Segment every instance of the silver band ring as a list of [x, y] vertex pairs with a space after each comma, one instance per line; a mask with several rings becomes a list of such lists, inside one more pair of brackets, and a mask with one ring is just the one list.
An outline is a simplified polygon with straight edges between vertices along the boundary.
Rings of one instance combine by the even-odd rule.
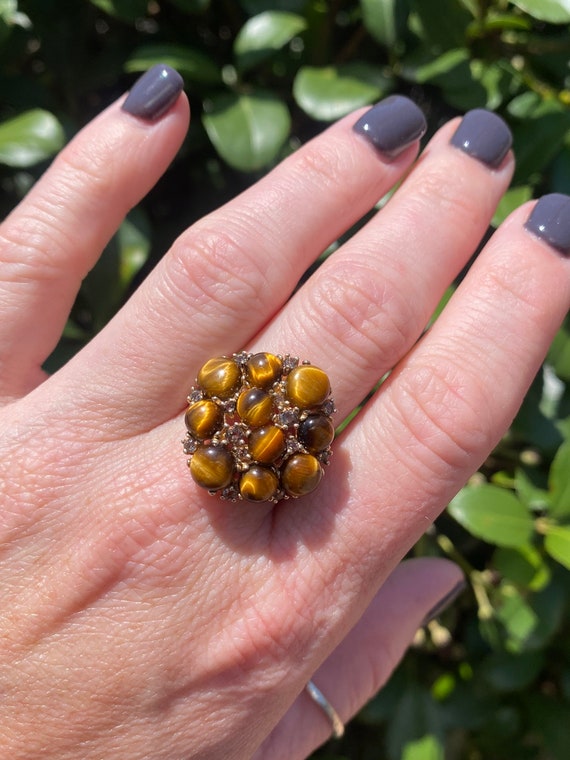
[[332, 736], [335, 738], [339, 738], [343, 736], [345, 730], [344, 725], [337, 712], [314, 683], [310, 680], [305, 687], [308, 694], [315, 703], [319, 706], [329, 719], [332, 727]]

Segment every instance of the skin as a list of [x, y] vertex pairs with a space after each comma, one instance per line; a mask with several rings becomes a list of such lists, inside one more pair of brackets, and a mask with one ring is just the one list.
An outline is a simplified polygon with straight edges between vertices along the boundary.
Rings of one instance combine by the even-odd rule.
[[[188, 127], [189, 109], [184, 95], [157, 123], [144, 122], [112, 106], [81, 132], [0, 228], [0, 395], [3, 400], [0, 445], [0, 585], [3, 601], [0, 622], [0, 757], [5, 758], [202, 758], [304, 758], [331, 734], [329, 722], [302, 690], [312, 677], [346, 722], [385, 681], [427, 612], [461, 580], [459, 570], [444, 560], [399, 561], [481, 463], [508, 427], [570, 303], [570, 264], [523, 228], [533, 204], [522, 206], [498, 230], [431, 331], [417, 341], [442, 293], [474, 251], [513, 172], [512, 154], [494, 171], [449, 145], [457, 120], [442, 127], [417, 161], [417, 143], [391, 162], [350, 130], [360, 113], [347, 117], [301, 149], [244, 194], [185, 232], [109, 326], [57, 374], [46, 379], [40, 366], [57, 341], [81, 281], [124, 216], [167, 168]], [[205, 359], [243, 349], [295, 353], [329, 372], [340, 421], [391, 367], [391, 378], [335, 444], [334, 459], [319, 490], [310, 497], [273, 506], [229, 505], [212, 498], [193, 484], [180, 448], [186, 394]], [[288, 298], [301, 274], [319, 253], [406, 175], [405, 181], [386, 207], [319, 269], [293, 298]]]

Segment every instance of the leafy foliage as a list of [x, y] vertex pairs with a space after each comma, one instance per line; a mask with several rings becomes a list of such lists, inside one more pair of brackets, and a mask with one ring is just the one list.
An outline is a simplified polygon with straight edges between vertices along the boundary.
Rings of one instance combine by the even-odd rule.
[[[513, 128], [517, 167], [514, 183], [496, 211], [494, 225], [531, 196], [553, 191], [570, 192], [570, 93], [568, 79], [570, 4], [565, 0], [239, 0], [0, 0], [0, 156], [1, 210], [5, 214], [31, 186], [62, 143], [131, 84], [135, 74], [162, 60], [178, 68], [185, 78], [194, 116], [188, 139], [168, 175], [126, 221], [81, 289], [64, 337], [47, 366], [57, 368], [104, 325], [179, 231], [199, 216], [226, 201], [331, 121], [392, 91], [410, 94], [427, 112], [431, 128], [466, 108], [485, 107], [498, 110]], [[570, 322], [565, 322], [511, 429], [483, 467], [413, 550], [415, 555], [448, 555], [463, 567], [471, 589], [453, 609], [418, 632], [414, 646], [385, 689], [363, 709], [341, 742], [333, 742], [315, 754], [315, 758], [413, 760], [510, 757], [564, 760], [568, 755], [570, 694]]]

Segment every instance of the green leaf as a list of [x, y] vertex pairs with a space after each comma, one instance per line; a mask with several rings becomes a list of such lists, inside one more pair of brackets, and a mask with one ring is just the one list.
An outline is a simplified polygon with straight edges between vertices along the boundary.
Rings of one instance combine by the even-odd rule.
[[512, 0], [513, 4], [534, 18], [543, 21], [555, 24], [564, 24], [570, 22], [570, 4], [569, 0]]
[[462, 46], [465, 42], [467, 29], [473, 18], [471, 14], [455, 0], [412, 0], [411, 6], [420, 23], [421, 29], [420, 33], [423, 39], [437, 50], [443, 51]]
[[500, 603], [496, 610], [497, 619], [501, 622], [504, 627], [506, 635], [505, 646], [507, 650], [513, 653], [520, 653], [525, 647], [526, 642], [538, 625], [538, 617], [530, 605], [519, 591], [507, 581], [501, 584], [499, 592]]
[[362, 708], [357, 717], [358, 723], [369, 727], [376, 726], [391, 720], [396, 710], [403, 693], [405, 692], [408, 686], [408, 681], [401, 669], [396, 669], [392, 674], [383, 688]]
[[553, 368], [558, 378], [570, 382], [570, 316], [567, 316], [562, 326], [558, 331], [550, 348], [548, 358], [548, 362]]
[[300, 108], [313, 118], [320, 121], [333, 121], [349, 113], [358, 107], [369, 104], [386, 95], [392, 87], [392, 80], [377, 66], [362, 62], [353, 62], [344, 64], [319, 68], [306, 66], [300, 69], [293, 83], [293, 95]]
[[492, 485], [483, 485], [479, 486], [468, 486], [461, 490], [448, 506], [448, 512], [465, 528], [473, 535], [493, 544], [510, 547], [522, 546], [528, 543], [533, 531], [533, 521], [526, 508], [511, 492]]
[[551, 557], [568, 569], [570, 569], [570, 527], [556, 526], [550, 526], [547, 531], [544, 544], [545, 549]]
[[216, 84], [221, 82], [221, 73], [217, 66], [207, 55], [200, 51], [190, 47], [171, 44], [152, 44], [137, 48], [125, 64], [125, 70], [129, 72], [141, 72], [147, 70], [156, 64], [163, 63], [171, 66], [187, 79], [192, 81], [210, 84]]
[[146, 16], [148, 4], [148, 0], [90, 0], [91, 3], [106, 13], [127, 22], [133, 22], [137, 19]]
[[364, 25], [373, 38], [382, 45], [388, 48], [392, 48], [398, 39], [399, 31], [403, 29], [407, 12], [406, 4], [398, 0], [360, 0], [360, 3]]
[[[526, 706], [525, 712], [528, 717], [530, 734], [537, 737], [541, 748], [539, 756], [548, 760], [567, 760], [570, 743], [570, 723], [568, 719], [568, 704], [562, 701], [558, 694], [547, 696], [536, 690], [524, 695]], [[538, 757], [533, 752], [533, 758]]]
[[554, 160], [550, 171], [551, 175], [550, 185], [549, 189], [553, 192], [557, 192], [566, 194], [570, 194], [570, 146], [567, 139], [565, 144]]
[[293, 38], [306, 29], [307, 24], [304, 18], [295, 14], [279, 11], [267, 11], [251, 18], [242, 26], [234, 42], [234, 52], [238, 68], [246, 70], [254, 66], [261, 61], [266, 59], [286, 45]]
[[147, 220], [139, 209], [135, 208], [124, 221], [105, 249], [101, 256], [82, 284], [81, 295], [85, 300], [89, 310], [94, 334], [98, 332], [116, 312], [124, 301], [133, 278], [146, 261], [150, 248], [150, 244]]
[[259, 91], [248, 94], [223, 93], [212, 98], [204, 103], [203, 124], [209, 137], [220, 156], [231, 166], [244, 172], [255, 171], [275, 160], [289, 134], [290, 128], [290, 116], [285, 104], [273, 94]]
[[[538, 621], [537, 625], [525, 642], [525, 650], [532, 650], [544, 649], [559, 630], [561, 625], [567, 604], [567, 590], [553, 571], [551, 582], [542, 589], [530, 597], [529, 601]], [[556, 565], [553, 570], [557, 569]]]
[[560, 517], [565, 517], [570, 516], [570, 441], [566, 440], [558, 449], [551, 465], [549, 475], [550, 510], [549, 511], [550, 515]]
[[526, 184], [532, 175], [540, 173], [553, 159], [560, 150], [570, 128], [570, 111], [566, 110], [556, 103], [548, 101], [544, 103], [536, 110], [531, 118], [527, 117], [519, 123], [512, 125], [513, 139], [513, 149], [517, 157], [514, 184], [521, 183]]
[[532, 29], [532, 23], [530, 19], [519, 14], [509, 13], [502, 13], [494, 11], [489, 11], [483, 19], [478, 19], [470, 24], [468, 30], [469, 36], [477, 37], [481, 36], [481, 32], [493, 32], [509, 30], [528, 31]]
[[486, 681], [498, 692], [513, 692], [527, 688], [532, 684], [538, 675], [544, 663], [544, 654], [540, 652], [531, 652], [514, 655], [506, 652], [495, 652], [486, 657], [481, 666], [481, 672]]
[[432, 735], [427, 735], [422, 738], [411, 742], [405, 745], [402, 756], [402, 760], [444, 760], [444, 748], [438, 739]]
[[492, 225], [498, 227], [506, 218], [512, 212], [521, 205], [532, 198], [532, 188], [527, 185], [510, 188], [502, 197], [498, 205], [492, 220]]
[[472, 58], [467, 48], [455, 48], [447, 51], [435, 58], [424, 49], [403, 61], [401, 72], [404, 77], [420, 84], [428, 83], [438, 87], [442, 90], [446, 102], [462, 110], [478, 107], [496, 109], [510, 93], [512, 85], [512, 72], [502, 63], [490, 63]]
[[33, 109], [0, 124], [0, 163], [15, 167], [27, 167], [35, 164], [50, 157], [62, 148], [65, 140], [63, 128], [57, 119], [49, 112], [39, 109]]
[[[450, 50], [435, 58], [431, 56], [426, 57], [416, 62], [412, 59], [409, 59], [403, 63], [402, 73], [406, 76], [421, 84], [427, 82], [436, 83], [442, 83], [442, 78], [447, 76], [463, 67], [461, 78], [470, 76], [470, 72], [468, 64], [470, 58], [468, 50], [464, 48]], [[468, 72], [464, 74], [463, 71]]]
[[498, 548], [494, 553], [493, 562], [496, 569], [502, 576], [523, 589], [538, 590], [544, 588], [550, 581], [551, 573], [540, 552], [529, 544], [516, 549], [503, 547]]
[[29, 17], [18, 9], [18, 4], [17, 0], [0, 0], [0, 20], [4, 22], [7, 26], [19, 26], [28, 29], [32, 25]]
[[531, 445], [549, 456], [553, 457], [563, 438], [550, 416], [548, 407], [551, 406], [549, 399], [551, 393], [549, 388], [550, 384], [546, 379], [546, 373], [543, 369], [536, 376], [511, 427], [510, 433], [514, 440], [521, 440], [526, 446]]
[[149, 224], [147, 219], [139, 208], [134, 208], [123, 222], [117, 233], [119, 252], [119, 280], [124, 293], [130, 285], [133, 280], [147, 261], [151, 249]]
[[394, 715], [388, 726], [386, 743], [388, 760], [400, 760], [407, 745], [428, 735], [440, 733], [441, 721], [445, 711], [433, 699], [427, 690], [418, 683], [411, 681], [398, 702]]
[[506, 109], [511, 117], [518, 119], [532, 118], [535, 114], [542, 101], [538, 93], [531, 91], [525, 91], [511, 100]]
[[544, 471], [533, 467], [522, 465], [516, 468], [514, 479], [514, 488], [519, 499], [530, 509], [536, 511], [541, 511], [549, 508], [550, 504], [550, 497], [547, 488], [547, 483]]

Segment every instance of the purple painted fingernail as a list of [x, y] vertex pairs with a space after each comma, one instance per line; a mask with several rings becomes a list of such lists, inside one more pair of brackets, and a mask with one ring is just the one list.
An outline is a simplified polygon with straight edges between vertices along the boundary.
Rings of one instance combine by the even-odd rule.
[[565, 256], [570, 256], [570, 197], [564, 194], [555, 193], [544, 196], [538, 201], [525, 225], [525, 228], [549, 244], [552, 248]]
[[446, 594], [438, 602], [426, 615], [421, 625], [426, 625], [440, 615], [443, 611], [449, 607], [452, 603], [465, 589], [467, 585], [465, 580], [462, 579]]
[[177, 99], [183, 88], [183, 80], [180, 74], [172, 68], [164, 64], [157, 64], [141, 76], [135, 83], [122, 106], [123, 110], [137, 117], [154, 122], [167, 112]]
[[490, 167], [495, 168], [499, 166], [510, 149], [512, 142], [512, 134], [506, 123], [493, 112], [483, 109], [475, 109], [465, 114], [451, 140], [451, 144]]
[[427, 127], [425, 117], [417, 105], [409, 99], [400, 95], [394, 95], [386, 98], [366, 112], [353, 126], [354, 131], [369, 140], [376, 149], [390, 158], [395, 158], [411, 144], [423, 136]]

